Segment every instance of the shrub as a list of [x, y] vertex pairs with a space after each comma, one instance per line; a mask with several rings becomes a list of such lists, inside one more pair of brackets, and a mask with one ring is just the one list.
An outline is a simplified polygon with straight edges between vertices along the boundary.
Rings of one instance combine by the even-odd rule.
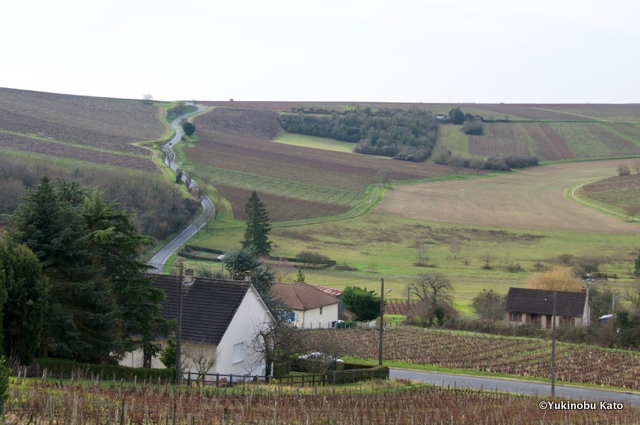
[[50, 371], [53, 376], [66, 376], [72, 373], [82, 373], [90, 375], [92, 373], [98, 376], [102, 376], [106, 379], [112, 379], [115, 373], [115, 379], [133, 380], [136, 375], [140, 379], [173, 379], [174, 375], [174, 369], [163, 369], [133, 368], [116, 365], [94, 364], [83, 364], [70, 360], [51, 358], [39, 358], [36, 363], [38, 369], [37, 374], [40, 375], [40, 371], [46, 368]]
[[182, 127], [186, 136], [191, 136], [195, 133], [196, 127], [193, 123], [185, 121], [185, 122], [182, 123]]
[[471, 135], [483, 135], [484, 131], [483, 123], [479, 119], [475, 118], [474, 119], [465, 121], [462, 127], [462, 131], [466, 134]]
[[574, 257], [572, 254], [566, 254], [566, 253], [558, 256], [558, 261], [562, 264], [567, 265], [571, 265]]
[[620, 165], [618, 168], [619, 175], [622, 176], [630, 175], [631, 171], [628, 165]]
[[515, 265], [512, 261], [510, 264], [506, 266], [506, 270], [513, 273], [517, 272], [521, 272], [524, 271], [524, 270], [519, 263], [515, 263]]
[[315, 267], [319, 264], [327, 264], [331, 262], [330, 258], [317, 252], [303, 251], [296, 255], [296, 260], [305, 264], [310, 264]]

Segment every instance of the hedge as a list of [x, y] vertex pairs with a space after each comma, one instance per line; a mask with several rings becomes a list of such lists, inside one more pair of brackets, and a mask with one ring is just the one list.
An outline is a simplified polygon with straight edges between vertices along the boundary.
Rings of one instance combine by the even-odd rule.
[[41, 376], [44, 369], [47, 369], [48, 376], [61, 377], [70, 377], [72, 373], [77, 376], [79, 375], [90, 376], [101, 376], [106, 380], [113, 379], [115, 373], [115, 380], [133, 381], [136, 376], [138, 380], [151, 379], [171, 380], [175, 377], [174, 369], [133, 368], [116, 365], [92, 364], [79, 363], [72, 360], [49, 358], [41, 358], [36, 360], [35, 365], [31, 367], [30, 374], [37, 376]]

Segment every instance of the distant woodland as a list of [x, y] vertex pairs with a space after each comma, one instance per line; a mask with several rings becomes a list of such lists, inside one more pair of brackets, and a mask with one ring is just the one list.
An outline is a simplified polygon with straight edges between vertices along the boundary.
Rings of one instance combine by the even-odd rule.
[[59, 178], [73, 179], [90, 188], [98, 187], [107, 201], [117, 201], [119, 210], [134, 214], [134, 220], [142, 234], [162, 240], [177, 230], [186, 226], [198, 211], [198, 202], [183, 197], [180, 187], [163, 181], [160, 177], [146, 173], [135, 173], [90, 169], [76, 169], [71, 171], [45, 163], [6, 159], [0, 160], [0, 221], [5, 222], [22, 201], [28, 190], [36, 187], [42, 176], [47, 176], [52, 180]]
[[420, 110], [384, 109], [372, 112], [370, 108], [364, 108], [347, 112], [343, 114], [333, 113], [329, 115], [313, 115], [301, 113], [293, 114], [282, 114], [280, 118], [283, 128], [290, 133], [294, 133], [335, 139], [340, 141], [356, 143], [354, 151], [358, 153], [392, 157], [396, 159], [421, 162], [429, 157], [435, 144], [437, 133], [437, 124], [432, 121], [432, 113]]

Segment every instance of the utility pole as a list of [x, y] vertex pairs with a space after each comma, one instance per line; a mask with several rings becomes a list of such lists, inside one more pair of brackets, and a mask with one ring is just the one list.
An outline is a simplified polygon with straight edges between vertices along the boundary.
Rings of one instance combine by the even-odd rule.
[[552, 321], [552, 354], [551, 377], [551, 396], [554, 397], [555, 395], [555, 369], [556, 335], [556, 288], [553, 291], [553, 298]]
[[182, 289], [183, 285], [183, 264], [180, 262], [179, 269], [178, 294], [178, 315], [177, 320], [176, 343], [176, 353], [175, 376], [176, 381], [179, 385], [182, 383], [181, 364], [181, 334], [182, 312], [182, 297], [183, 293]]
[[383, 341], [384, 323], [383, 319], [384, 315], [384, 307], [385, 309], [384, 300], [384, 276], [381, 279], [381, 285], [380, 308], [380, 324], [379, 339], [380, 337], [379, 344], [379, 365], [382, 365], [383, 353]]

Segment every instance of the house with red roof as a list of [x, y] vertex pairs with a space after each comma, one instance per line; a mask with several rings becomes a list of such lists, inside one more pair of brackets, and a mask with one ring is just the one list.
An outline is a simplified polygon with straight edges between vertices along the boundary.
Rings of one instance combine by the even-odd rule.
[[292, 284], [276, 284], [271, 287], [272, 298], [277, 299], [281, 299], [286, 306], [286, 310], [282, 310], [280, 318], [288, 320], [295, 326], [302, 329], [319, 328], [325, 328], [332, 327], [332, 324], [338, 320], [338, 307], [340, 300], [336, 297], [326, 293], [304, 282], [297, 282]]

